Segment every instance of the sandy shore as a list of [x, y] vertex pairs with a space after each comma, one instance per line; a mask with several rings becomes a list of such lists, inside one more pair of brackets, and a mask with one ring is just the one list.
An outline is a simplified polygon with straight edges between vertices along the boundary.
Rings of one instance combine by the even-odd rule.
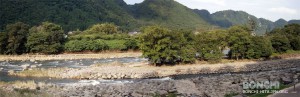
[[122, 64], [117, 62], [109, 64], [96, 64], [89, 67], [77, 69], [71, 68], [60, 68], [42, 69], [24, 70], [26, 71], [16, 72], [10, 73], [10, 75], [20, 76], [27, 77], [25, 76], [40, 77], [66, 78], [83, 79], [113, 79], [136, 78], [143, 78], [160, 77], [164, 77], [173, 75], [190, 74], [201, 74], [218, 73], [241, 72], [261, 71], [281, 69], [297, 67], [300, 66], [300, 57], [293, 58], [276, 60], [265, 61], [255, 62], [257, 61], [243, 62], [224, 63], [220, 64], [195, 64], [187, 65], [165, 66], [157, 67], [148, 65], [146, 62], [127, 64]]
[[138, 52], [126, 52], [122, 53], [111, 52], [107, 53], [91, 54], [68, 54], [50, 55], [0, 55], [0, 61], [11, 61], [15, 60], [22, 61], [28, 60], [33, 61], [38, 60], [42, 61], [47, 60], [63, 60], [80, 59], [92, 59], [109, 58], [114, 58], [131, 57], [138, 57], [142, 56], [142, 53]]

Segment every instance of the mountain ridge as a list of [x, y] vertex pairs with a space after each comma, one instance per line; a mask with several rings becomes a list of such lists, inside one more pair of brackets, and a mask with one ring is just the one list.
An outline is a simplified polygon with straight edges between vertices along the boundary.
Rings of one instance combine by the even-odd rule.
[[300, 20], [294, 20], [288, 21], [281, 19], [274, 22], [266, 19], [256, 17], [243, 11], [225, 10], [212, 13], [204, 9], [201, 10], [197, 9], [191, 9], [173, 0], [144, 0], [143, 2], [132, 5], [128, 5], [124, 0], [45, 0], [41, 1], [37, 0], [1, 0], [0, 9], [0, 29], [4, 29], [5, 25], [20, 21], [32, 25], [37, 25], [45, 21], [53, 22], [61, 25], [67, 31], [78, 30], [76, 29], [83, 30], [94, 24], [100, 23], [111, 22], [119, 26], [125, 31], [129, 31], [138, 30], [140, 27], [150, 25], [160, 25], [175, 29], [191, 29], [196, 30], [203, 29], [207, 29], [213, 26], [218, 26], [222, 28], [227, 28], [234, 25], [246, 25], [250, 17], [252, 19], [256, 22], [258, 29], [257, 34], [261, 35], [277, 27], [282, 27], [287, 24], [294, 23], [300, 23]]

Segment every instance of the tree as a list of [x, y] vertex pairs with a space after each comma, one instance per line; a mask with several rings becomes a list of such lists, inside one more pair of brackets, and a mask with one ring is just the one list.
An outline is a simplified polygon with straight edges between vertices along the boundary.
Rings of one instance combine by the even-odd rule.
[[179, 47], [178, 56], [179, 54], [178, 62], [189, 63], [194, 63], [196, 59], [195, 57], [196, 55], [196, 51], [193, 45], [195, 44], [194, 39], [195, 41], [195, 34], [191, 32], [193, 31], [183, 30], [176, 30], [178, 31], [173, 31], [172, 34], [176, 37], [178, 37], [174, 40], [177, 44], [178, 42]]
[[6, 50], [7, 42], [7, 33], [5, 32], [0, 32], [0, 42], [1, 40], [0, 47], [0, 54], [4, 54]]
[[5, 29], [8, 35], [6, 49], [6, 53], [9, 54], [21, 54], [27, 51], [26, 50], [25, 44], [27, 40], [27, 36], [29, 28], [29, 26], [28, 25], [21, 22], [18, 22], [14, 24], [10, 24], [6, 26], [6, 29]]
[[250, 59], [257, 59], [262, 57], [267, 58], [272, 55], [273, 51], [272, 44], [270, 40], [271, 39], [266, 38], [268, 37], [258, 36], [253, 36], [255, 37], [251, 37], [251, 41], [252, 41], [246, 53], [246, 57]]
[[228, 36], [229, 41], [228, 39], [228, 45], [230, 48], [229, 56], [230, 58], [234, 58], [238, 60], [240, 58], [244, 59], [246, 57], [246, 53], [251, 43], [251, 36], [249, 32], [245, 28], [238, 26], [234, 26], [228, 29], [229, 38]]
[[226, 45], [225, 41], [227, 34], [226, 36], [226, 32], [219, 30], [217, 31], [204, 32], [197, 34], [195, 41], [196, 42], [195, 45], [194, 44], [196, 50], [199, 55], [198, 58], [201, 60], [205, 60], [211, 62], [216, 62], [220, 61], [223, 56], [222, 51], [225, 47]]
[[276, 52], [280, 53], [285, 52], [290, 49], [291, 49], [290, 42], [288, 38], [284, 35], [277, 33], [278, 34], [273, 34], [271, 37], [272, 46]]
[[174, 64], [178, 62], [192, 62], [194, 57], [195, 53], [189, 53], [188, 51], [193, 49], [189, 46], [185, 45], [186, 43], [186, 39], [185, 39], [183, 34], [182, 33], [174, 32], [165, 28], [158, 26], [150, 26], [145, 28], [141, 31], [144, 32], [140, 35], [139, 39], [140, 43], [140, 46], [139, 46], [143, 53], [143, 57], [144, 56], [150, 59], [148, 60], [154, 64], [154, 65], [167, 64]]
[[62, 45], [65, 39], [63, 29], [58, 25], [53, 23], [47, 22], [43, 22], [40, 26], [36, 27], [32, 27], [29, 32], [30, 32], [28, 38], [26, 46], [30, 52], [35, 53], [55, 54], [62, 51]]
[[94, 25], [90, 28], [86, 30], [87, 33], [92, 34], [114, 34], [118, 32], [118, 29], [116, 25], [109, 23], [106, 23], [102, 24], [98, 24]]
[[[300, 50], [300, 38], [299, 40], [300, 32], [300, 25], [298, 24], [291, 24], [284, 26], [285, 27], [279, 29], [275, 29], [269, 33], [270, 36], [272, 40], [272, 44], [274, 48], [277, 52], [284, 52], [288, 50]], [[280, 40], [281, 39], [283, 40]], [[287, 44], [288, 43], [290, 44]], [[282, 46], [284, 47], [281, 47]]]

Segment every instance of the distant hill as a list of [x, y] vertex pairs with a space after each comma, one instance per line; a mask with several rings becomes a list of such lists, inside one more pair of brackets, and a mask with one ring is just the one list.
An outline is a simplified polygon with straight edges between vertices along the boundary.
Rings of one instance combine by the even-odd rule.
[[274, 22], [271, 21], [263, 18], [258, 18], [254, 16], [243, 11], [239, 11], [229, 10], [220, 11], [210, 14], [209, 13], [207, 10], [201, 10], [195, 9], [194, 12], [198, 14], [204, 19], [208, 22], [212, 24], [216, 25], [220, 27], [226, 28], [230, 27], [234, 25], [247, 25], [251, 19], [255, 21], [256, 23], [256, 29], [255, 31], [257, 35], [262, 35], [269, 31], [273, 30], [275, 28], [279, 28], [283, 27], [288, 24], [293, 23], [299, 23], [300, 25], [300, 20], [295, 20], [287, 21], [283, 19], [280, 19]]
[[262, 18], [258, 18], [245, 12], [241, 11], [226, 10], [213, 13], [212, 14], [206, 10], [191, 9], [173, 0], [145, 0], [141, 3], [133, 5], [128, 5], [122, 0], [0, 0], [0, 30], [4, 29], [5, 25], [20, 21], [32, 25], [37, 25], [45, 21], [56, 23], [62, 26], [65, 31], [70, 31], [79, 29], [83, 30], [94, 24], [100, 23], [111, 22], [119, 26], [122, 30], [129, 31], [138, 30], [140, 27], [150, 25], [160, 25], [174, 29], [189, 29], [193, 30], [198, 29], [206, 29], [217, 26], [223, 28], [227, 28], [234, 25], [246, 25], [250, 19], [256, 20], [257, 28], [256, 33], [260, 35], [277, 27], [282, 27], [287, 24], [292, 23], [300, 23], [299, 20], [286, 21], [282, 19], [274, 22]]

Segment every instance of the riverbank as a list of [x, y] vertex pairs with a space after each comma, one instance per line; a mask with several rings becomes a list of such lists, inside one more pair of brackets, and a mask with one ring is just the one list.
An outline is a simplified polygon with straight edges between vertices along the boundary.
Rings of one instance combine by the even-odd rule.
[[103, 52], [105, 53], [86, 54], [67, 54], [49, 55], [0, 55], [0, 61], [31, 61], [35, 61], [40, 60], [38, 61], [53, 60], [66, 60], [83, 59], [96, 59], [111, 58], [115, 58], [132, 57], [141, 57], [142, 55], [142, 53], [140, 52], [108, 52]]
[[142, 97], [140, 96], [146, 97], [161, 96], [165, 97], [169, 95], [173, 95], [172, 97], [176, 96], [181, 97], [224, 97], [224, 95], [232, 94], [239, 95], [238, 97], [243, 97], [247, 95], [243, 93], [243, 82], [256, 81], [278, 81], [283, 84], [290, 84], [296, 79], [300, 79], [300, 67], [297, 68], [283, 69], [279, 70], [263, 71], [243, 73], [237, 73], [215, 74], [201, 74], [191, 77], [186, 77], [174, 76], [173, 78], [153, 79], [149, 79], [131, 80], [127, 79], [121, 80], [81, 80], [77, 82], [73, 83], [53, 84], [37, 85], [39, 90], [51, 94], [56, 97], [68, 97], [72, 96], [89, 97]]
[[299, 67], [300, 65], [300, 57], [293, 57], [295, 58], [280, 59], [276, 60], [262, 61], [236, 62], [231, 63], [209, 64], [195, 64], [187, 65], [165, 66], [158, 67], [154, 66], [150, 66], [147, 62], [130, 63], [124, 64], [115, 62], [108, 64], [96, 64], [88, 67], [82, 68], [59, 68], [39, 69], [39, 68], [28, 70], [17, 72], [9, 72], [9, 75], [13, 76], [30, 77], [43, 77], [60, 78], [83, 79], [120, 79], [143, 78], [155, 78], [166, 77], [175, 75], [198, 74], [205, 74], [228, 73], [247, 72], [260, 71], [264, 71], [281, 69]]

